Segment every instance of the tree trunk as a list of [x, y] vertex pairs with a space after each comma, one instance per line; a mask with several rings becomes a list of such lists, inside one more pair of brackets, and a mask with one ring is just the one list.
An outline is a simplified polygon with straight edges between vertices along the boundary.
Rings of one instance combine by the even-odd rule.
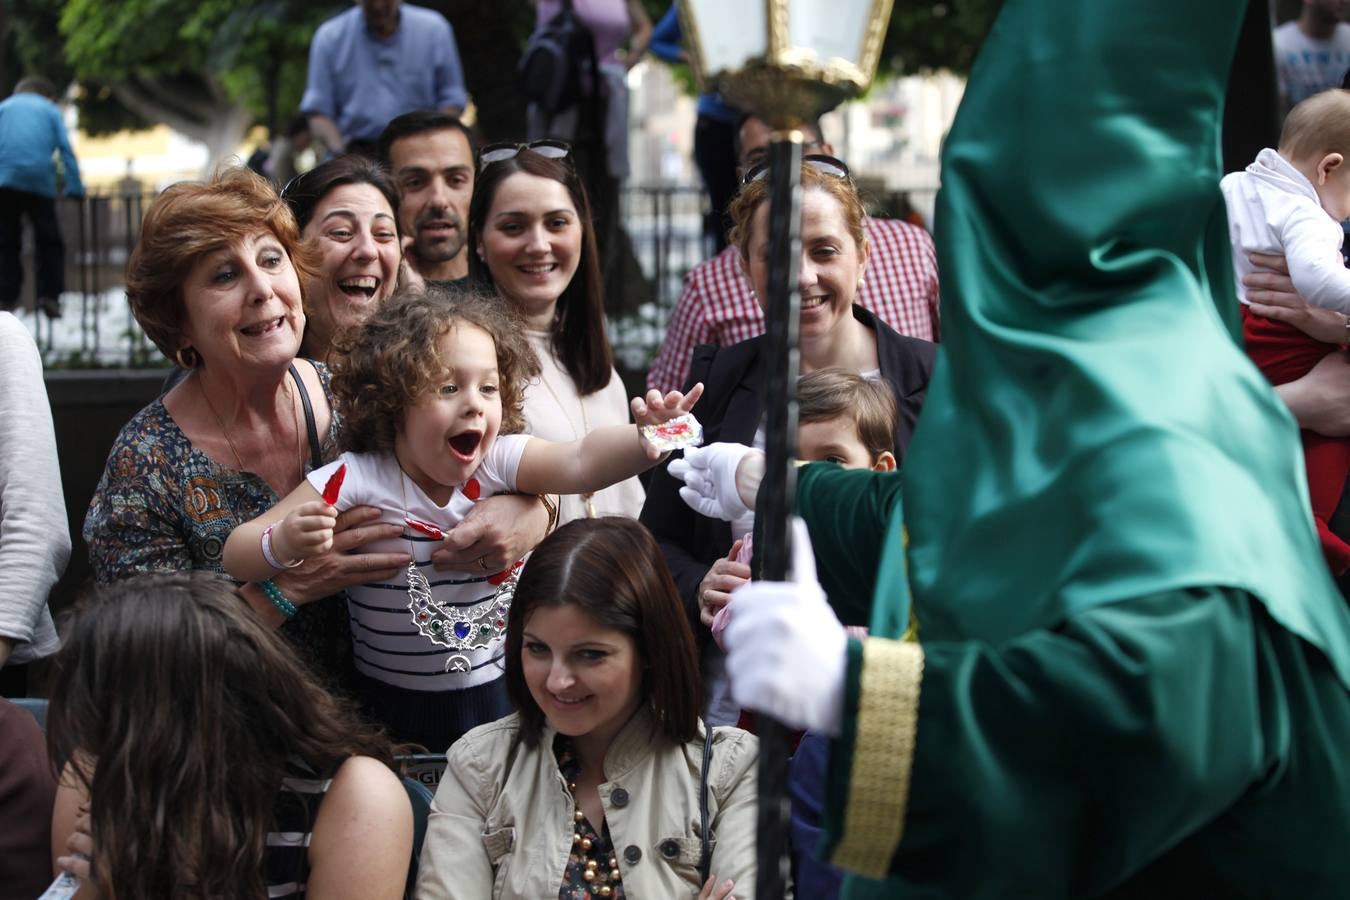
[[533, 27], [535, 13], [534, 4], [528, 0], [498, 0], [490, 4], [478, 0], [428, 0], [423, 4], [444, 14], [454, 29], [469, 92], [477, 109], [477, 128], [483, 141], [523, 140], [525, 135], [525, 100], [517, 72], [517, 66], [523, 43]]
[[222, 161], [237, 152], [247, 130], [251, 116], [243, 107], [229, 100], [223, 88], [212, 80], [195, 76], [186, 76], [177, 78], [134, 77], [111, 86], [114, 95], [124, 106], [148, 121], [162, 123], [192, 139], [205, 144], [208, 150], [208, 159], [204, 174], [211, 172]]

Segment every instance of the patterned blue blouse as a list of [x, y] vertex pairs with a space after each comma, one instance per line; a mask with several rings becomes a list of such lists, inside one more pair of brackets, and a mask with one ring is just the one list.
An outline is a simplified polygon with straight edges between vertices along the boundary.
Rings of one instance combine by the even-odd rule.
[[[140, 574], [203, 570], [223, 574], [222, 550], [231, 529], [258, 516], [281, 499], [261, 477], [225, 467], [194, 447], [158, 398], [132, 417], [116, 438], [86, 516], [83, 531], [96, 581], [105, 583]], [[282, 633], [298, 646], [317, 673], [341, 685], [350, 684], [350, 633], [345, 604], [326, 600], [303, 605], [295, 618], [283, 625]], [[334, 415], [328, 433], [321, 442], [321, 458], [325, 463], [337, 455], [338, 416]], [[331, 405], [330, 375], [325, 365], [315, 362], [327, 402]], [[305, 470], [310, 471], [310, 455], [306, 451]]]

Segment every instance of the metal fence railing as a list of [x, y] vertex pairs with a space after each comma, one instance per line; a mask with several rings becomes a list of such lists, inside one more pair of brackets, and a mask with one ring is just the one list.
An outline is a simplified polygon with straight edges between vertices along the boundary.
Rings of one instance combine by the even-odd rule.
[[[19, 313], [32, 328], [47, 366], [76, 368], [153, 366], [165, 363], [132, 316], [124, 295], [124, 271], [153, 193], [123, 192], [59, 200], [58, 215], [66, 247], [66, 291], [62, 297], [64, 316], [54, 321], [33, 312], [32, 277], [27, 278]], [[685, 274], [711, 252], [701, 233], [706, 202], [701, 188], [685, 185], [661, 184], [626, 186], [621, 201], [621, 216], [632, 247], [632, 263], [624, 271], [621, 295], [637, 299], [610, 319], [611, 337], [619, 361], [629, 370], [645, 371], [659, 346]], [[32, 248], [26, 240], [23, 258], [25, 271], [32, 273]]]

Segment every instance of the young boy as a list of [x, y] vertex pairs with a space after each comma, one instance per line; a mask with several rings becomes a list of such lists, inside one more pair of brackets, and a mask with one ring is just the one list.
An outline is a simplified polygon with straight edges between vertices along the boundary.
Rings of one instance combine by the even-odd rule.
[[[868, 379], [843, 369], [827, 368], [804, 375], [798, 382], [797, 458], [803, 461], [831, 461], [847, 468], [891, 472], [897, 467], [893, 444], [898, 411], [894, 392], [885, 381]], [[842, 881], [841, 871], [812, 857], [819, 835], [820, 808], [822, 804], [826, 739], [807, 732], [799, 744], [790, 767], [789, 788], [792, 803], [791, 834], [794, 879], [799, 886], [799, 896], [822, 898], [838, 897]], [[711, 630], [718, 643], [732, 610], [730, 603], [714, 618]], [[751, 543], [748, 535], [740, 544], [738, 558], [749, 564]], [[753, 728], [753, 719], [743, 714], [738, 725]], [[859, 638], [867, 633], [863, 626], [848, 629]]]
[[893, 390], [884, 381], [868, 379], [840, 368], [826, 368], [804, 375], [798, 383], [798, 407], [797, 458], [804, 461], [834, 461], [846, 468], [868, 468], [878, 471], [893, 471], [897, 465], [893, 445], [897, 414], [897, 406]]
[[[1340, 252], [1344, 235], [1341, 224], [1350, 214], [1350, 92], [1337, 89], [1316, 94], [1296, 105], [1285, 120], [1277, 150], [1263, 149], [1244, 172], [1229, 174], [1220, 183], [1228, 211], [1230, 236], [1247, 353], [1271, 382], [1277, 385], [1299, 378], [1338, 346], [1321, 343], [1289, 325], [1252, 314], [1241, 277], [1255, 270], [1247, 255], [1253, 251], [1285, 255], [1295, 288], [1309, 303], [1350, 314], [1350, 276]], [[1304, 430], [1302, 437], [1314, 518], [1325, 557], [1337, 576], [1350, 569], [1350, 546], [1333, 534], [1327, 524], [1340, 498], [1350, 466], [1350, 441], [1323, 437]]]
[[[797, 394], [798, 406], [797, 458], [804, 462], [830, 461], [847, 468], [868, 469], [884, 472], [894, 471], [897, 465], [893, 445], [898, 410], [894, 392], [886, 382], [867, 378], [840, 368], [825, 368], [799, 378]], [[728, 556], [748, 567], [752, 556], [750, 533], [753, 529], [753, 510], [743, 524], [745, 536], [734, 543]], [[718, 645], [727, 620], [726, 605], [718, 609], [706, 611], [711, 619], [711, 631]], [[724, 679], [709, 677], [709, 707], [730, 699], [721, 697]]]

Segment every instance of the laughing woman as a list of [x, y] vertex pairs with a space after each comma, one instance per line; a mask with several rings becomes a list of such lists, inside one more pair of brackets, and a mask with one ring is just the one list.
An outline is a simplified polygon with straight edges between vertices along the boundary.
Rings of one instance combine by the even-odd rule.
[[338, 331], [360, 323], [392, 294], [399, 280], [401, 255], [400, 235], [397, 227], [399, 196], [391, 180], [380, 164], [361, 155], [348, 155], [329, 160], [290, 182], [281, 195], [293, 212], [304, 240], [318, 251], [318, 271], [306, 284], [305, 310], [307, 321], [300, 354], [307, 358], [328, 362], [333, 338]]
[[[809, 156], [801, 168], [800, 361], [802, 374], [833, 366], [889, 384], [900, 404], [893, 444], [901, 462], [922, 405], [936, 353], [934, 344], [900, 335], [853, 300], [865, 277], [869, 248], [863, 225], [864, 207], [844, 164], [828, 156]], [[658, 539], [694, 626], [706, 625], [750, 574], [749, 566], [729, 557], [733, 542], [749, 532], [749, 520], [729, 523], [698, 515], [679, 498], [679, 484], [663, 466], [654, 472], [641, 519]], [[690, 378], [707, 386], [694, 412], [705, 426], [705, 440], [740, 443], [763, 448], [764, 395], [770, 361], [763, 335], [729, 347], [704, 345], [694, 349]], [[738, 248], [743, 270], [762, 304], [769, 294], [769, 213], [767, 169], [762, 165], [750, 170], [747, 184], [732, 204], [730, 242]], [[737, 711], [726, 694], [721, 655], [711, 641], [704, 644], [705, 679], [710, 691], [706, 717], [716, 725], [736, 722]]]

